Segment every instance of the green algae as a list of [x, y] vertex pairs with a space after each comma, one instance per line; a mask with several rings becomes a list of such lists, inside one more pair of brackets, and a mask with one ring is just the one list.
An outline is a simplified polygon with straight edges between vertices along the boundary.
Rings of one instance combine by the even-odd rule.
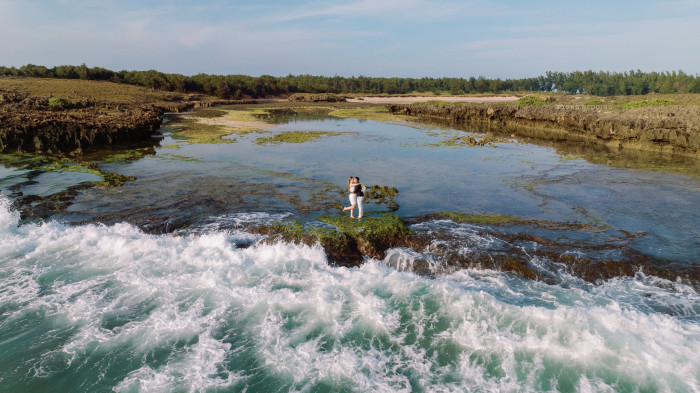
[[320, 216], [318, 220], [334, 226], [340, 231], [353, 237], [362, 237], [372, 241], [391, 242], [391, 239], [402, 238], [412, 234], [412, 230], [406, 225], [406, 221], [401, 217], [393, 213], [381, 213], [376, 216], [366, 216], [360, 219], [355, 219], [345, 215], [339, 216]]
[[98, 182], [92, 182], [94, 185], [106, 187], [114, 187], [123, 185], [128, 181], [132, 181], [136, 179], [134, 176], [128, 176], [112, 172], [102, 171], [96, 163], [88, 162], [75, 162], [64, 160], [56, 160], [35, 168], [34, 169], [44, 172], [75, 172], [90, 173], [99, 176], [102, 180]]
[[[15, 184], [8, 188], [12, 193], [11, 195], [15, 200], [22, 219], [41, 219], [65, 210], [72, 202], [74, 198], [78, 195], [79, 191], [98, 186], [103, 187], [115, 187], [123, 185], [128, 181], [134, 181], [135, 177], [102, 170], [97, 163], [93, 162], [72, 160], [64, 157], [56, 158], [37, 155], [12, 155], [3, 157], [4, 163], [18, 168], [25, 171], [26, 181]], [[102, 180], [96, 181], [83, 181], [77, 184], [71, 185], [60, 191], [44, 196], [31, 193], [24, 195], [25, 187], [37, 183], [36, 178], [45, 173], [59, 173], [66, 172], [89, 173], [97, 176]]]
[[202, 163], [206, 161], [204, 161], [193, 157], [175, 154], [168, 153], [162, 154], [158, 155], [158, 159], [169, 161], [186, 162], [191, 162]]
[[105, 163], [130, 162], [138, 160], [150, 155], [155, 155], [156, 153], [155, 149], [151, 146], [147, 147], [124, 150], [110, 151], [102, 151], [87, 155], [82, 158], [87, 161], [99, 161]]
[[565, 161], [569, 161], [585, 159], [585, 156], [581, 155], [562, 155], [561, 157], [560, 155], [560, 160]]
[[511, 141], [506, 138], [489, 135], [484, 136], [478, 139], [468, 135], [461, 135], [457, 136], [454, 136], [449, 139], [443, 140], [436, 143], [424, 143], [419, 146], [431, 148], [441, 148], [448, 147], [453, 148], [476, 147], [482, 147], [486, 146], [491, 147], [497, 147], [497, 143], [508, 143]]
[[271, 236], [270, 240], [281, 239], [288, 242], [307, 244], [311, 245], [320, 243], [327, 255], [330, 262], [350, 265], [356, 265], [361, 261], [363, 256], [382, 259], [387, 248], [408, 244], [413, 232], [406, 224], [404, 219], [392, 213], [383, 213], [372, 217], [364, 217], [358, 220], [347, 216], [338, 216], [322, 215], [316, 219], [332, 227], [326, 227], [311, 225], [304, 225], [297, 221], [289, 223], [277, 223], [256, 228], [255, 232]]
[[398, 197], [399, 190], [394, 187], [390, 187], [385, 185], [374, 185], [369, 187], [368, 186], [364, 193], [366, 199], [376, 200], [378, 204], [383, 204], [393, 211], [399, 210], [399, 206], [394, 199]]
[[181, 119], [178, 123], [174, 124], [170, 134], [173, 139], [185, 141], [189, 143], [202, 144], [233, 143], [237, 141], [233, 138], [223, 139], [224, 136], [232, 135], [235, 131], [227, 127], [202, 123], [194, 119]]
[[201, 109], [191, 113], [173, 116], [172, 121], [169, 125], [171, 135], [174, 139], [196, 144], [234, 143], [238, 140], [232, 136], [241, 136], [262, 131], [271, 126], [260, 120], [260, 116], [266, 114], [264, 110], [255, 108], [248, 110]]
[[179, 145], [175, 144], [167, 144], [169, 145], [165, 145], [161, 146], [164, 148], [173, 149], [180, 149], [181, 147]]
[[206, 108], [201, 108], [203, 109], [198, 109], [194, 111], [186, 114], [188, 117], [205, 118], [215, 118], [224, 116], [229, 112], [225, 110]]
[[427, 216], [426, 218], [433, 219], [446, 219], [458, 223], [472, 224], [494, 226], [523, 225], [554, 230], [603, 230], [610, 229], [606, 226], [591, 224], [574, 223], [564, 222], [558, 222], [547, 220], [538, 220], [498, 213], [472, 213], [450, 212], [438, 212]]
[[463, 135], [461, 136], [455, 136], [448, 140], [439, 142], [438, 146], [455, 147], [475, 147], [477, 146], [482, 147], [487, 145], [491, 147], [496, 147], [496, 143], [507, 142], [507, 139], [496, 137], [491, 135], [487, 135], [479, 139], [477, 139], [468, 135]]
[[290, 131], [277, 134], [271, 137], [261, 137], [256, 139], [255, 143], [259, 145], [290, 143], [303, 143], [323, 138], [322, 137], [340, 135], [336, 132], [318, 131]]
[[351, 108], [335, 109], [328, 114], [331, 116], [341, 118], [354, 118], [362, 120], [369, 120], [371, 121], [399, 123], [412, 119], [411, 117], [402, 115], [393, 115], [386, 106], [380, 105], [371, 106], [356, 108]]
[[496, 213], [472, 214], [453, 212], [440, 212], [432, 215], [431, 217], [437, 219], [448, 219], [457, 223], [479, 224], [488, 225], [522, 224], [531, 221], [520, 217]]

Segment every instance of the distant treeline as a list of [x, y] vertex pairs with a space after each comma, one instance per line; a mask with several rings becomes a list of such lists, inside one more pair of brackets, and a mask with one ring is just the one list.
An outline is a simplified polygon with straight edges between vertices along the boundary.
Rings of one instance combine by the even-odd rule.
[[64, 65], [50, 68], [29, 64], [18, 68], [0, 66], [0, 76], [12, 76], [99, 80], [143, 86], [156, 90], [179, 92], [198, 92], [223, 98], [260, 97], [295, 93], [374, 94], [444, 93], [462, 94], [517, 92], [541, 92], [586, 93], [600, 96], [621, 95], [640, 95], [650, 93], [700, 93], [700, 75], [689, 75], [682, 71], [664, 72], [643, 72], [639, 70], [626, 72], [580, 71], [567, 73], [561, 72], [549, 72], [537, 77], [517, 79], [457, 78], [396, 78], [321, 76], [303, 75], [279, 77], [264, 75], [257, 77], [242, 75], [219, 75], [199, 74], [192, 76], [163, 73], [155, 70], [141, 71], [113, 71], [98, 67]]

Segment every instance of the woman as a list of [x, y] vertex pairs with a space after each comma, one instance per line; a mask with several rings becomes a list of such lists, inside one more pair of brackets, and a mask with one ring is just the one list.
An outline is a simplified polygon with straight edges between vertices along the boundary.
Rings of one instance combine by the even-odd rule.
[[350, 210], [350, 217], [354, 219], [354, 209], [356, 204], [357, 198], [355, 181], [355, 177], [349, 177], [347, 184], [347, 186], [349, 193], [349, 200], [351, 205], [342, 209], [342, 211]]
[[358, 215], [357, 220], [361, 219], [363, 215], [363, 204], [362, 204], [364, 196], [363, 189], [364, 191], [364, 187], [360, 181], [359, 177], [355, 177], [354, 180], [355, 187], [356, 201], [358, 208]]

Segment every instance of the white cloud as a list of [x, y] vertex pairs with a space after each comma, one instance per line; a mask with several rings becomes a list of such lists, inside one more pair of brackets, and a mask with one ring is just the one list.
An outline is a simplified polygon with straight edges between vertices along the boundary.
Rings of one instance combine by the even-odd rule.
[[303, 7], [296, 11], [276, 16], [274, 19], [280, 21], [287, 21], [318, 17], [356, 17], [369, 18], [373, 17], [392, 18], [399, 18], [430, 19], [471, 15], [500, 14], [504, 10], [498, 6], [477, 6], [471, 2], [456, 2], [421, 0], [357, 0], [352, 2], [314, 4]]

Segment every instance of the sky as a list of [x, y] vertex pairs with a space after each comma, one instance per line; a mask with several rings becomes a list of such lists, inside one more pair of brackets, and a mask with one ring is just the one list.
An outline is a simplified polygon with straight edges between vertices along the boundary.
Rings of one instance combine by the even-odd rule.
[[190, 75], [200, 73], [286, 76], [292, 74], [386, 77], [458, 77], [517, 78], [538, 76], [550, 71], [598, 70], [616, 72], [633, 70], [652, 71], [680, 70], [694, 75], [700, 72], [700, 0], [648, 1], [644, 0], [566, 1], [346, 0], [271, 0], [249, 1], [196, 0], [0, 0], [0, 65], [17, 67], [30, 63], [49, 67], [66, 64], [122, 70], [155, 70]]

